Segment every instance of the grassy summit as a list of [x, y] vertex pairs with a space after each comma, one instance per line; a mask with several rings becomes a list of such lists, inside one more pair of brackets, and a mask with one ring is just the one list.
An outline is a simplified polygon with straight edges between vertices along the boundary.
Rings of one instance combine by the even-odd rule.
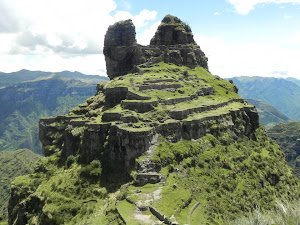
[[264, 211], [275, 209], [277, 200], [288, 200], [299, 199], [299, 185], [284, 160], [284, 156], [276, 143], [267, 136], [263, 128], [259, 127], [257, 113], [254, 107], [246, 102], [238, 96], [234, 85], [211, 74], [201, 67], [191, 68], [163, 63], [159, 63], [149, 67], [142, 64], [137, 72], [118, 77], [105, 84], [98, 85], [96, 95], [87, 99], [86, 103], [72, 109], [68, 114], [55, 118], [46, 118], [41, 120], [40, 125], [41, 129], [40, 136], [47, 157], [41, 160], [33, 173], [16, 179], [13, 184], [9, 212], [10, 224], [154, 224], [168, 223], [176, 221], [180, 224], [223, 224], [227, 221], [231, 221], [258, 208]]

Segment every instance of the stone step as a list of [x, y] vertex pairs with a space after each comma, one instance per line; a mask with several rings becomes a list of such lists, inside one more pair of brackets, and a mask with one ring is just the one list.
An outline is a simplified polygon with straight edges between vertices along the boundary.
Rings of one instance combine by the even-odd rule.
[[164, 183], [166, 180], [166, 176], [162, 174], [154, 173], [138, 173], [136, 176], [135, 180], [135, 184], [138, 186], [143, 186], [149, 183], [153, 184], [160, 183]]
[[121, 103], [122, 108], [136, 111], [142, 113], [144, 113], [152, 110], [158, 105], [158, 101], [156, 100], [151, 101], [133, 100], [123, 100]]
[[[244, 100], [242, 99], [233, 99], [228, 101], [216, 104], [205, 106], [193, 107], [181, 110], [177, 110], [171, 111], [169, 113], [170, 117], [177, 120], [181, 120], [185, 119], [190, 115], [194, 113], [199, 113], [203, 112], [217, 109], [225, 106], [231, 103], [236, 102], [244, 102]], [[190, 105], [193, 106], [193, 104]]]
[[182, 87], [182, 85], [177, 83], [171, 84], [167, 84], [161, 83], [163, 84], [155, 84], [143, 85], [139, 87], [139, 91], [151, 90], [155, 90], [172, 89], [177, 89]]
[[154, 80], [147, 80], [142, 83], [146, 84], [161, 83], [164, 82], [174, 82], [174, 79], [158, 79]]

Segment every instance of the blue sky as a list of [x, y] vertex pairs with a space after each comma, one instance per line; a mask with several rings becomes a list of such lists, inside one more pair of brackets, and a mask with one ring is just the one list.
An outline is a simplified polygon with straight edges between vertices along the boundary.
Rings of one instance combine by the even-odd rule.
[[194, 34], [195, 39], [209, 59], [209, 67], [211, 72], [222, 77], [228, 77], [245, 75], [250, 76], [278, 76], [285, 77], [292, 76], [300, 79], [300, 63], [298, 63], [300, 56], [300, 0], [159, 0], [50, 0], [0, 0], [0, 67], [0, 71], [7, 72], [16, 71], [22, 69], [51, 71], [55, 72], [63, 70], [78, 71], [83, 73], [105, 75], [105, 62], [102, 52], [104, 36], [108, 26], [119, 20], [131, 18], [136, 26], [138, 43], [148, 44], [162, 18], [167, 14], [175, 15], [190, 25]]

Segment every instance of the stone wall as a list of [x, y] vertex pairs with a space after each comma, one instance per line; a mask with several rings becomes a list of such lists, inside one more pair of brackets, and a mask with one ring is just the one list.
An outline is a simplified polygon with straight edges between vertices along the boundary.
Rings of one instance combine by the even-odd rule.
[[[62, 156], [65, 158], [78, 152], [79, 150], [80, 158], [83, 162], [88, 163], [101, 155], [104, 151], [109, 150], [110, 159], [119, 161], [124, 164], [127, 168], [135, 164], [135, 159], [149, 149], [154, 136], [157, 134], [166, 137], [169, 141], [176, 142], [185, 139], [189, 140], [198, 139], [209, 133], [216, 135], [223, 131], [230, 130], [238, 136], [243, 135], [248, 135], [252, 132], [259, 126], [258, 119], [258, 115], [254, 107], [246, 107], [222, 114], [213, 116], [209, 116], [199, 119], [168, 122], [162, 123], [148, 129], [128, 129], [122, 128], [121, 124], [102, 123], [98, 124], [85, 124], [82, 134], [75, 135], [72, 131], [72, 127], [68, 118], [59, 117], [60, 126], [52, 126], [53, 119], [40, 119], [40, 140], [44, 146], [56, 144], [58, 148], [62, 148]], [[215, 130], [210, 130], [213, 123], [218, 125]], [[56, 134], [56, 136], [51, 136], [51, 133]], [[49, 155], [50, 153], [45, 152], [45, 155]]]

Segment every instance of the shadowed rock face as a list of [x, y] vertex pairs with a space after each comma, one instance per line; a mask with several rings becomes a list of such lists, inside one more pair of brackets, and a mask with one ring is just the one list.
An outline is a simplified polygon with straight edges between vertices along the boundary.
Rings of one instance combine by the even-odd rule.
[[135, 30], [135, 28], [132, 22], [132, 20], [127, 20], [123, 21], [120, 21], [109, 27], [105, 36], [105, 39], [104, 44], [106, 47], [119, 46], [130, 46], [137, 43], [136, 42], [135, 35], [136, 35]]
[[136, 45], [135, 32], [135, 28], [131, 20], [127, 20], [125, 21], [121, 21], [116, 23], [112, 26], [109, 27], [107, 32], [105, 36], [104, 45], [104, 52], [107, 68], [107, 75], [111, 78], [126, 74], [131, 70], [136, 63], [135, 60], [135, 54], [137, 46]]
[[141, 64], [144, 66], [150, 66], [155, 63], [161, 62], [172, 63], [179, 66], [185, 65], [191, 68], [198, 66], [200, 66], [208, 70], [207, 58], [195, 41], [190, 27], [178, 18], [170, 15], [167, 15], [162, 21], [151, 41], [149, 46], [144, 46], [137, 44], [135, 36], [135, 28], [131, 20], [121, 21], [109, 27], [105, 36], [104, 47], [104, 53], [106, 61], [107, 71], [108, 76], [112, 79], [115, 77], [121, 76], [138, 69]]

